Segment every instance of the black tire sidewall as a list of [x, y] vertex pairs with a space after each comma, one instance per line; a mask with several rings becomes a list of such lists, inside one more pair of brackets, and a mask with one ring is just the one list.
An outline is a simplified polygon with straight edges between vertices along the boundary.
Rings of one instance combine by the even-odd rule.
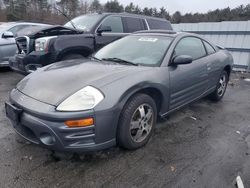
[[[136, 149], [141, 147], [145, 145], [149, 140], [152, 134], [156, 124], [157, 116], [157, 108], [155, 103], [153, 99], [149, 96], [145, 94], [136, 94], [126, 103], [121, 113], [121, 114], [118, 127], [117, 138], [119, 146], [120, 146], [127, 149]], [[152, 107], [153, 111], [153, 123], [151, 131], [147, 137], [146, 139], [139, 143], [133, 141], [132, 136], [131, 138], [130, 127], [131, 119], [136, 109], [142, 104], [146, 104]]]

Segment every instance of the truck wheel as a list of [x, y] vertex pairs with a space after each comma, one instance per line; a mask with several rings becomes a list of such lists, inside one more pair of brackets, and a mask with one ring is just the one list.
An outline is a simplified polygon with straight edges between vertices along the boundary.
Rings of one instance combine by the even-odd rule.
[[129, 100], [123, 109], [121, 115], [118, 127], [117, 137], [119, 145], [124, 148], [132, 150], [137, 149], [145, 145], [149, 140], [151, 136], [156, 123], [157, 114], [157, 110], [156, 105], [153, 99], [149, 96], [145, 94], [137, 94]]
[[219, 80], [217, 84], [216, 90], [212, 93], [209, 96], [210, 99], [216, 102], [221, 100], [223, 97], [225, 93], [229, 79], [228, 73], [224, 70], [221, 74]]
[[80, 54], [70, 54], [63, 56], [62, 60], [66, 60], [79, 59], [84, 58], [84, 56]]

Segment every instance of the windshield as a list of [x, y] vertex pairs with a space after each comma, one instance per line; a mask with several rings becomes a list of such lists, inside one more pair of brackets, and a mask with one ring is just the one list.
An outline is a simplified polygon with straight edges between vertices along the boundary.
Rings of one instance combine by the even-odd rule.
[[151, 66], [156, 66], [160, 64], [172, 40], [172, 38], [163, 36], [138, 36], [134, 35], [132, 36], [128, 36], [121, 39], [106, 46], [97, 52], [93, 57], [101, 60], [116, 59], [117, 59], [133, 63], [133, 64]]
[[4, 24], [0, 24], [0, 32], [3, 32], [9, 29], [13, 24], [11, 23], [2, 23]]
[[[102, 17], [102, 15], [97, 14], [93, 14], [91, 15], [86, 15], [77, 17], [72, 20], [71, 20], [76, 28], [77, 29], [83, 31], [89, 32], [93, 27]], [[71, 23], [72, 22], [68, 22], [64, 25], [66, 26], [74, 29], [74, 28]]]

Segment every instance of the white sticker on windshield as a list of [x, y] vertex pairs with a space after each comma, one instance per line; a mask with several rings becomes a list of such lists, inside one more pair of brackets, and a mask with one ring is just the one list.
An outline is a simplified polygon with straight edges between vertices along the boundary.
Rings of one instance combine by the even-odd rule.
[[141, 39], [140, 37], [138, 41], [149, 42], [155, 42], [159, 40], [157, 38], [153, 38], [143, 37]]

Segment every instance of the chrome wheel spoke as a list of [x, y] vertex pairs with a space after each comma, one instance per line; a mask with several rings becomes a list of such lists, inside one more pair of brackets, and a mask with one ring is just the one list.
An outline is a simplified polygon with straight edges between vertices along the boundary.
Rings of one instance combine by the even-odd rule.
[[143, 105], [139, 107], [140, 117], [143, 118], [145, 117], [145, 110]]
[[131, 123], [130, 130], [137, 129], [139, 129], [140, 125], [140, 120], [136, 120], [138, 121], [132, 121]]
[[221, 93], [223, 89], [222, 88], [221, 86], [219, 89], [218, 87], [218, 93]]
[[222, 77], [223, 83], [225, 83], [226, 77], [224, 76]]
[[138, 141], [140, 140], [143, 134], [144, 129], [143, 131], [143, 129], [139, 129], [134, 137], [135, 140]]
[[153, 114], [152, 110], [150, 109], [149, 109], [145, 116], [147, 122], [148, 121], [151, 119], [151, 118]]
[[147, 133], [148, 134], [149, 134], [151, 130], [151, 127], [148, 123], [144, 129]]

